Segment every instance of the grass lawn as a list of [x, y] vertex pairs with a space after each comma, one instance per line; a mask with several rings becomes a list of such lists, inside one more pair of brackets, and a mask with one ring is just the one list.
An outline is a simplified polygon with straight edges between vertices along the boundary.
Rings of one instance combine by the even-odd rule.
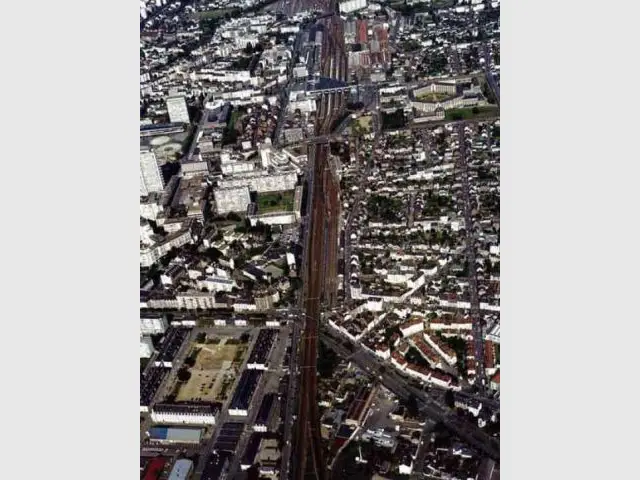
[[371, 125], [372, 119], [371, 115], [364, 115], [366, 116], [359, 117], [357, 120], [359, 127], [367, 133], [371, 131]]
[[453, 96], [444, 92], [430, 92], [418, 96], [415, 98], [419, 101], [430, 102], [439, 102], [451, 97]]
[[257, 198], [258, 213], [261, 214], [279, 211], [292, 211], [294, 204], [294, 190], [289, 191], [277, 192], [271, 193], [259, 194]]
[[234, 109], [231, 113], [229, 119], [228, 124], [228, 128], [233, 129], [236, 127], [237, 120], [242, 116], [242, 112], [239, 111]]
[[227, 12], [232, 16], [234, 15], [236, 8], [224, 8], [222, 9], [218, 9], [207, 11], [196, 12], [194, 15], [196, 18], [203, 19], [213, 19], [223, 17]]
[[499, 115], [499, 108], [496, 106], [490, 105], [488, 106], [483, 106], [475, 107], [477, 113], [474, 113], [474, 108], [464, 108], [445, 110], [445, 119], [449, 121], [468, 120], [489, 117], [495, 117]]
[[372, 130], [371, 126], [372, 120], [371, 115], [365, 115], [356, 119], [352, 124], [350, 128], [350, 135], [364, 135], [369, 134]]

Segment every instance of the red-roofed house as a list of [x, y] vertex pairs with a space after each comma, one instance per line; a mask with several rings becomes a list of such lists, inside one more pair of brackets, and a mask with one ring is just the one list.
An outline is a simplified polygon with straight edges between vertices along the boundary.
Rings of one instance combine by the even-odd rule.
[[410, 340], [414, 345], [423, 358], [425, 358], [432, 368], [442, 368], [442, 360], [438, 354], [434, 350], [434, 349], [425, 342], [417, 335]]
[[415, 334], [424, 331], [424, 320], [420, 318], [417, 319], [412, 319], [400, 326], [400, 331], [404, 337], [408, 337]]
[[389, 359], [391, 355], [391, 351], [387, 345], [379, 345], [375, 347], [374, 351], [375, 355], [385, 360]]
[[407, 374], [422, 381], [427, 382], [430, 380], [430, 370], [426, 368], [416, 364], [408, 363], [406, 370]]
[[500, 389], [500, 371], [498, 370], [493, 376], [490, 381], [490, 388], [493, 390], [499, 391]]
[[453, 365], [456, 363], [457, 359], [455, 352], [450, 346], [446, 344], [434, 334], [431, 332], [427, 333], [426, 331], [423, 335], [425, 340], [429, 345], [433, 347], [436, 352], [443, 357], [443, 358], [449, 365]]
[[484, 356], [485, 370], [487, 375], [490, 376], [494, 374], [497, 370], [495, 350], [495, 344], [490, 341], [485, 341], [484, 352]]
[[148, 466], [144, 476], [144, 480], [157, 480], [161, 475], [167, 462], [166, 458], [160, 457], [156, 457], [152, 459]]
[[407, 362], [399, 353], [394, 351], [391, 355], [391, 363], [397, 368], [402, 371], [406, 368]]
[[464, 330], [468, 331], [472, 330], [473, 325], [470, 317], [465, 317], [457, 316], [449, 318], [438, 317], [430, 321], [429, 328], [432, 330], [441, 331], [459, 331]]
[[368, 26], [366, 20], [357, 20], [356, 25], [357, 35], [356, 42], [362, 44], [367, 43], [368, 37]]
[[460, 390], [460, 387], [454, 384], [453, 383], [453, 377], [447, 373], [437, 370], [432, 370], [431, 375], [430, 382], [441, 387], [450, 388], [454, 390]]

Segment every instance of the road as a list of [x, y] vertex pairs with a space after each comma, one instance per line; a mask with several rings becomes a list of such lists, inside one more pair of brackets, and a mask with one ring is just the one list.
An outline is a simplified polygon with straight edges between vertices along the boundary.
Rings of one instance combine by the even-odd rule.
[[296, 59], [298, 58], [303, 38], [308, 33], [307, 29], [303, 29], [298, 32], [295, 40], [291, 60], [287, 68], [287, 73], [288, 77], [286, 85], [282, 88], [280, 96], [280, 110], [275, 131], [273, 137], [273, 143], [276, 148], [281, 147], [280, 143], [281, 133], [285, 122], [290, 93], [295, 81], [293, 77], [293, 69], [296, 63]]
[[[353, 204], [345, 223], [344, 232], [344, 261], [343, 284], [345, 300], [347, 304], [351, 304], [351, 291], [350, 287], [351, 271], [351, 229], [354, 218], [358, 215], [360, 204], [364, 197], [366, 192], [365, 185], [366, 180], [370, 173], [371, 167], [374, 163], [375, 153], [379, 144], [380, 138], [380, 123], [378, 110], [374, 108], [372, 116], [372, 125], [375, 132], [371, 156], [371, 159], [362, 165], [359, 158], [359, 140], [355, 141], [355, 153], [356, 161], [360, 175], [358, 175], [359, 181], [359, 189], [353, 201]], [[374, 101], [377, 106], [377, 94]]]
[[465, 248], [469, 273], [470, 314], [473, 322], [473, 332], [476, 361], [476, 384], [482, 391], [487, 387], [484, 363], [484, 344], [485, 332], [479, 304], [478, 289], [476, 267], [475, 234], [474, 220], [472, 213], [473, 209], [468, 167], [468, 156], [465, 129], [465, 124], [461, 123], [457, 125], [458, 140], [460, 144], [459, 159], [459, 169], [461, 176], [464, 203], [463, 208], [465, 223]]
[[293, 416], [296, 409], [296, 404], [295, 399], [297, 390], [298, 378], [298, 351], [300, 336], [300, 325], [294, 321], [291, 346], [291, 360], [289, 372], [289, 387], [286, 402], [286, 413], [284, 423], [284, 431], [283, 446], [281, 456], [280, 478], [284, 479], [288, 478], [289, 467], [291, 456], [291, 446], [292, 434], [294, 427], [293, 423], [294, 421]]
[[489, 49], [485, 40], [482, 45], [484, 62], [484, 66], [485, 76], [487, 81], [490, 88], [494, 94], [498, 108], [500, 105], [500, 90], [499, 86], [495, 80], [494, 76], [491, 70], [491, 59]]
[[[359, 204], [363, 197], [365, 189], [361, 188], [356, 195], [344, 226], [344, 241], [343, 264], [344, 268], [343, 275], [343, 289], [345, 301], [348, 305], [351, 299], [350, 278], [351, 280], [351, 227], [353, 220], [359, 209]], [[356, 167], [358, 171], [362, 168], [359, 157], [359, 141], [356, 137], [354, 144], [354, 151]]]
[[409, 228], [413, 227], [414, 221], [415, 206], [416, 196], [416, 192], [412, 191], [409, 196], [407, 220], [407, 227]]
[[183, 161], [192, 161], [193, 155], [198, 143], [199, 138], [206, 122], [208, 116], [207, 112], [206, 105], [212, 98], [212, 93], [207, 93], [202, 106], [202, 112], [200, 120], [198, 124], [190, 146], [187, 155], [183, 159]]
[[425, 457], [428, 449], [424, 447], [430, 442], [427, 437], [435, 425], [435, 423], [427, 420], [421, 432], [420, 441], [416, 455], [414, 463], [414, 468], [413, 472], [410, 477], [412, 479], [416, 479], [421, 478], [424, 468]]

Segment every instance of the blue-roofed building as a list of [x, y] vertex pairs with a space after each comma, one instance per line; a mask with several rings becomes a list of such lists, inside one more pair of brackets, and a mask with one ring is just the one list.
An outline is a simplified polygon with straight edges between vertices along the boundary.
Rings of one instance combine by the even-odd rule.
[[199, 444], [202, 437], [202, 428], [179, 428], [165, 427], [159, 426], [161, 427], [152, 427], [148, 432], [149, 438], [151, 442], [164, 443], [189, 444]]
[[193, 461], [186, 459], [178, 459], [175, 463], [167, 480], [186, 480], [192, 472], [193, 468]]
[[256, 457], [259, 450], [260, 444], [262, 437], [260, 433], [255, 433], [255, 432], [251, 434], [241, 461], [241, 469], [244, 471], [250, 468], [255, 462]]
[[262, 376], [263, 372], [260, 370], [244, 370], [231, 400], [228, 412], [232, 416], [247, 416], [253, 395]]
[[264, 395], [264, 396], [257, 414], [255, 422], [252, 429], [256, 432], [267, 432], [269, 420], [275, 403], [276, 395], [275, 393], [269, 393]]

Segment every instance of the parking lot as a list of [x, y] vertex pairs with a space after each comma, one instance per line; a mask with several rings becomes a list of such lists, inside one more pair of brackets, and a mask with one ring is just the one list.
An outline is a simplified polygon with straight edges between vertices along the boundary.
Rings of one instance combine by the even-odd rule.
[[380, 388], [372, 401], [369, 415], [368, 415], [364, 424], [364, 428], [374, 430], [380, 428], [391, 430], [395, 428], [396, 423], [388, 417], [397, 406], [390, 395], [385, 392], [385, 389]]

